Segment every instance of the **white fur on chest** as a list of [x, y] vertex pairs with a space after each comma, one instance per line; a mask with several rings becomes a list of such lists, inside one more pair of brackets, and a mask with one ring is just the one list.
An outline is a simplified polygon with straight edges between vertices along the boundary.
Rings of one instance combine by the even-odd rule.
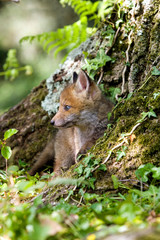
[[88, 127], [84, 129], [77, 127], [75, 127], [74, 130], [74, 136], [75, 152], [75, 162], [77, 162], [76, 159], [78, 154], [82, 148], [87, 142], [91, 140], [93, 133], [94, 135], [94, 129], [96, 128], [92, 127]]

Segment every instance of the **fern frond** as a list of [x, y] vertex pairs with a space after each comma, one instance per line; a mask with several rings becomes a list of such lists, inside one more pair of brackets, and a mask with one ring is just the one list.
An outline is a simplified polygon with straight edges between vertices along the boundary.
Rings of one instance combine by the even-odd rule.
[[97, 26], [100, 20], [100, 19], [104, 20], [105, 16], [110, 13], [112, 12], [116, 0], [107, 0], [95, 1], [94, 3], [89, 0], [60, 0], [61, 4], [64, 5], [70, 5], [74, 10], [80, 17], [80, 20], [71, 25], [66, 26], [54, 32], [45, 33], [34, 36], [27, 36], [21, 39], [20, 42], [28, 41], [31, 43], [35, 40], [36, 40], [42, 45], [43, 49], [49, 53], [51, 50], [55, 49], [55, 56], [61, 51], [64, 49], [67, 49], [67, 54], [72, 50], [78, 46], [83, 42], [94, 32], [95, 28], [88, 28], [88, 19], [90, 20], [94, 20], [94, 26]]
[[105, 16], [111, 13], [112, 13], [113, 8], [116, 1], [115, 0], [111, 0], [105, 1], [106, 0], [102, 1], [101, 1], [98, 8], [98, 14], [97, 14], [99, 18], [102, 18], [100, 19], [104, 20]]
[[55, 48], [56, 48], [55, 52], [55, 56], [61, 51], [66, 48], [68, 53], [69, 52], [73, 49], [80, 45], [81, 43], [87, 39], [87, 38], [91, 33], [89, 30], [88, 26], [87, 28], [88, 22], [86, 17], [81, 17], [79, 21], [76, 22], [72, 25], [65, 26], [64, 28], [59, 29], [55, 32], [45, 33], [34, 36], [27, 36], [21, 39], [20, 41], [21, 43], [25, 41], [33, 42], [31, 41], [36, 40], [42, 45], [42, 46], [44, 50], [48, 53]]
[[97, 1], [93, 3], [92, 1], [88, 0], [60, 0], [60, 3], [65, 6], [66, 5], [70, 5], [74, 10], [80, 17], [85, 16], [92, 16], [92, 19], [97, 18], [104, 20], [104, 18], [107, 14], [112, 12], [113, 7], [116, 2], [116, 0], [109, 0]]
[[94, 3], [88, 0], [89, 1], [79, 0], [61, 0], [60, 3], [65, 6], [66, 4], [71, 6], [74, 10], [80, 17], [92, 15], [96, 13], [98, 9], [98, 6], [101, 1], [97, 1]]

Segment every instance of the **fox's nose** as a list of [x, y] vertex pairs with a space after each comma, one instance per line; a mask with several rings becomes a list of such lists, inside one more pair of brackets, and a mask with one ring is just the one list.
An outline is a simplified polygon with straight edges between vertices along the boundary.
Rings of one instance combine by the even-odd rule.
[[55, 121], [52, 119], [50, 123], [53, 125], [55, 124]]

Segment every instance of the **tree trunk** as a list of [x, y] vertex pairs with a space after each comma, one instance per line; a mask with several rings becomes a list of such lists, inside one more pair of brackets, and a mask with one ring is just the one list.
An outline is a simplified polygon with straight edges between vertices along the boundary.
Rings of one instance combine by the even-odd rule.
[[[160, 141], [160, 77], [157, 71], [160, 66], [160, 20], [159, 1], [154, 0], [147, 4], [143, 1], [138, 1], [131, 12], [130, 23], [131, 27], [126, 36], [124, 33], [123, 23], [117, 34], [113, 47], [106, 49], [107, 53], [117, 61], [104, 67], [101, 71], [106, 88], [113, 86], [121, 87], [121, 97], [126, 96], [128, 92], [133, 94], [126, 99], [121, 99], [113, 112], [115, 121], [111, 129], [107, 129], [106, 133], [89, 152], [99, 159], [106, 165], [107, 169], [105, 172], [96, 170], [92, 173], [96, 178], [95, 191], [104, 192], [113, 190], [113, 184], [111, 179], [111, 175], [116, 175], [118, 179], [131, 185], [136, 184], [135, 177], [135, 170], [142, 164], [151, 162], [159, 166], [160, 153], [159, 149]], [[13, 154], [9, 164], [18, 164], [18, 160], [20, 159], [32, 165], [39, 156], [47, 142], [55, 131], [50, 125], [50, 119], [52, 114], [56, 112], [58, 99], [60, 92], [70, 79], [74, 71], [82, 66], [84, 62], [83, 51], [87, 51], [90, 55], [94, 56], [97, 51], [97, 41], [99, 44], [99, 49], [106, 46], [108, 40], [102, 37], [101, 33], [105, 30], [101, 28], [93, 37], [89, 39], [77, 49], [72, 52], [60, 69], [49, 78], [46, 83], [42, 81], [41, 85], [34, 89], [28, 97], [19, 104], [0, 117], [0, 139], [5, 131], [10, 128], [15, 128], [20, 131], [11, 138], [9, 143], [13, 150]], [[45, 201], [52, 202], [61, 195], [65, 195], [65, 191], [69, 187], [59, 187], [59, 193], [57, 194], [56, 189], [50, 193], [47, 189], [44, 195]], [[72, 177], [77, 174], [73, 171], [75, 165], [64, 175]], [[148, 115], [143, 119], [144, 113], [155, 111], [157, 117]], [[6, 163], [2, 158], [0, 164], [2, 169]], [[119, 151], [123, 152], [123, 157], [118, 160]], [[125, 58], [121, 51], [125, 52]]]

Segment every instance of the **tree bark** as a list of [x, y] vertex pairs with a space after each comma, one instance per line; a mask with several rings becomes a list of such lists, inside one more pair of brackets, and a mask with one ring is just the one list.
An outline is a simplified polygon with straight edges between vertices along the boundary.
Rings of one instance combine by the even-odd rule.
[[[0, 139], [7, 129], [11, 128], [15, 128], [20, 131], [12, 137], [8, 143], [13, 148], [13, 154], [9, 164], [18, 164], [18, 160], [20, 159], [32, 165], [39, 156], [47, 142], [55, 131], [50, 125], [50, 118], [56, 110], [59, 96], [61, 90], [69, 81], [74, 70], [79, 69], [84, 63], [83, 51], [87, 51], [90, 55], [94, 56], [100, 47], [105, 47], [108, 54], [116, 60], [114, 63], [106, 65], [101, 71], [106, 88], [112, 86], [121, 88], [121, 96], [127, 96], [127, 93], [132, 93], [132, 97], [125, 99], [122, 98], [113, 111], [115, 121], [111, 129], [108, 129], [103, 137], [97, 141], [96, 145], [88, 152], [103, 161], [108, 169], [104, 172], [96, 170], [92, 173], [96, 178], [95, 191], [99, 192], [114, 191], [111, 175], [116, 175], [118, 179], [132, 186], [137, 184], [134, 171], [142, 164], [151, 162], [159, 166], [160, 153], [159, 149], [160, 141], [160, 76], [153, 73], [153, 68], [160, 69], [160, 20], [159, 1], [154, 0], [149, 3], [145, 4], [145, 1], [137, 1], [131, 14], [130, 19], [131, 30], [128, 30], [128, 34], [124, 35], [123, 23], [112, 47], [107, 49], [107, 40], [101, 36], [104, 29], [98, 30], [95, 35], [71, 53], [66, 61], [47, 81], [47, 87], [44, 80], [37, 88], [35, 88], [28, 97], [0, 117]], [[49, 189], [44, 192], [44, 201], [52, 203], [61, 196], [67, 194], [68, 190], [67, 186], [57, 188], [53, 188], [51, 193]], [[156, 113], [157, 117], [151, 117], [146, 119], [138, 124], [138, 120], [142, 118], [141, 113], [151, 111], [151, 109]], [[75, 167], [74, 165], [64, 176], [75, 177], [76, 175], [73, 170]], [[122, 151], [124, 146], [126, 147], [124, 156], [118, 161], [117, 158], [118, 151]], [[4, 168], [5, 163], [1, 156], [0, 167]], [[122, 133], [126, 136], [120, 139]], [[97, 49], [97, 40], [100, 46]], [[98, 81], [99, 76], [95, 77]]]

